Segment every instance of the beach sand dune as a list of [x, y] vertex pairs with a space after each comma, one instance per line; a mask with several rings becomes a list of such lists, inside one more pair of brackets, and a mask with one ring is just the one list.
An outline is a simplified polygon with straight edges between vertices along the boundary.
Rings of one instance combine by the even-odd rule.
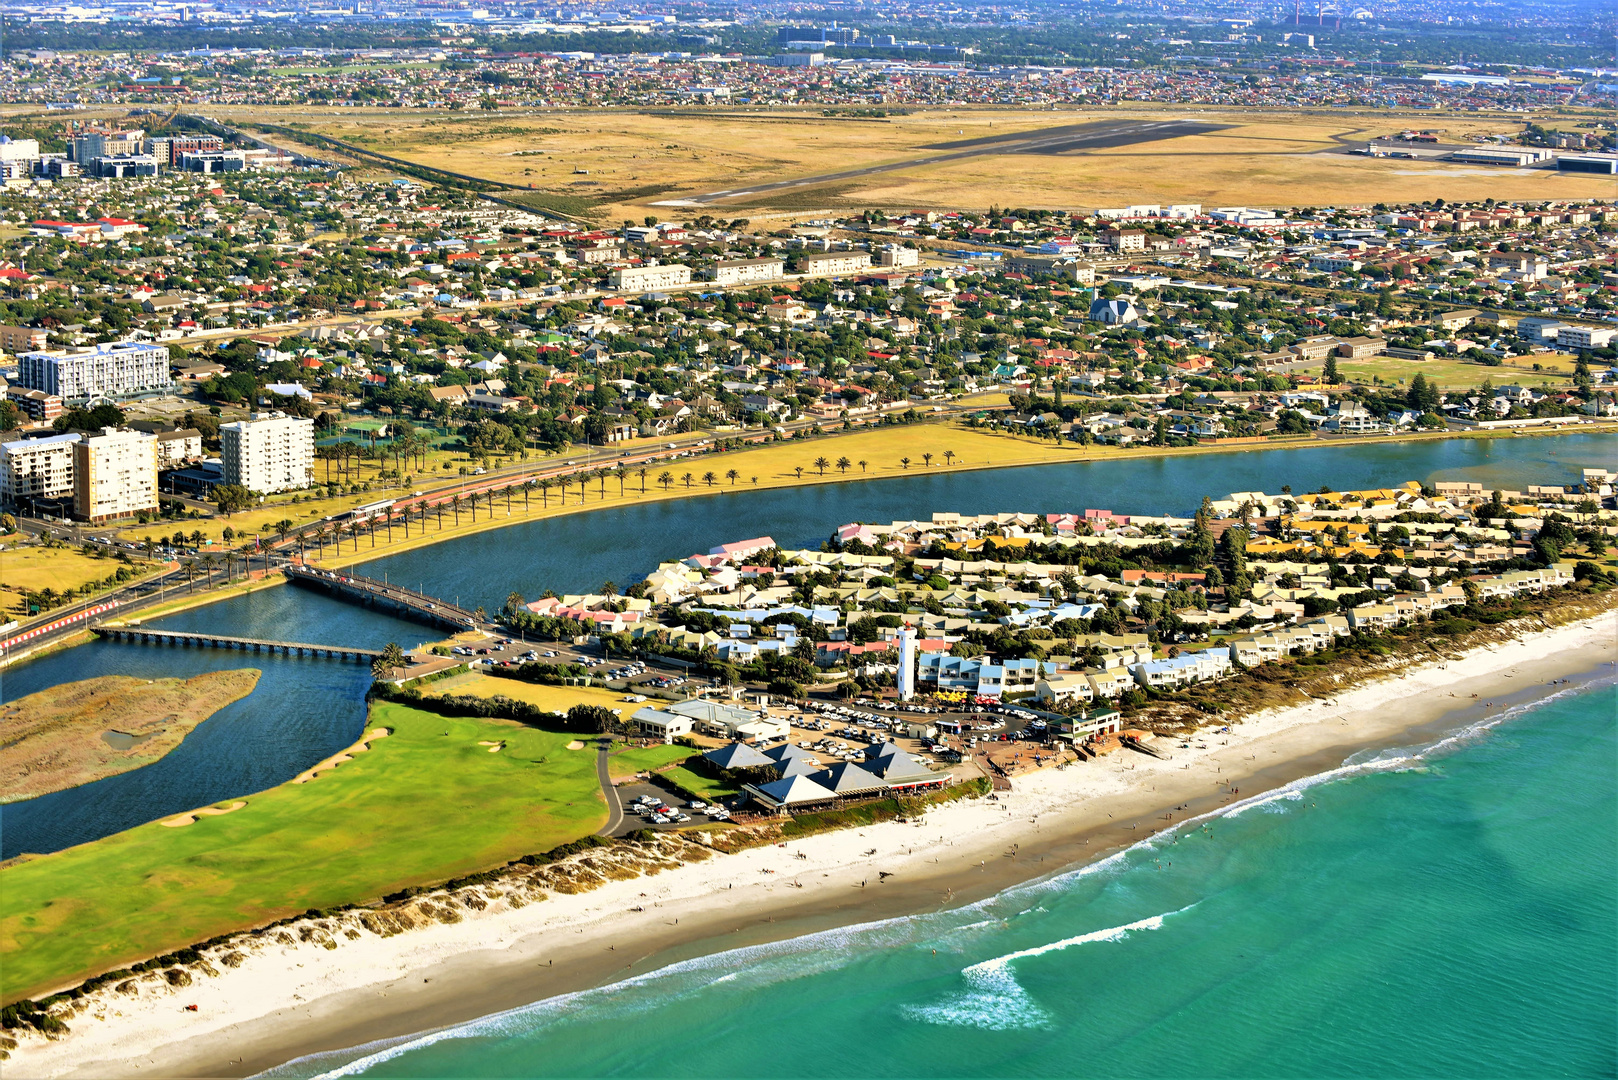
[[77, 1002], [70, 1036], [55, 1042], [29, 1036], [6, 1065], [7, 1077], [170, 1075], [246, 1076], [299, 1056], [435, 1028], [649, 970], [680, 959], [858, 922], [961, 904], [1104, 856], [1199, 815], [1217, 813], [1308, 776], [1332, 770], [1360, 749], [1430, 744], [1447, 732], [1502, 716], [1510, 708], [1553, 693], [1552, 682], [1610, 676], [1618, 656], [1618, 616], [1609, 614], [1450, 658], [1307, 705], [1253, 716], [1222, 734], [1206, 732], [1166, 760], [1125, 753], [1018, 777], [1010, 794], [940, 806], [918, 821], [893, 822], [744, 850], [604, 883], [588, 892], [551, 892], [542, 903], [491, 903], [404, 933], [343, 932], [300, 935], [295, 925], [247, 955], [227, 947], [207, 961], [215, 973], [178, 989], [155, 975], [123, 991], [108, 987]]

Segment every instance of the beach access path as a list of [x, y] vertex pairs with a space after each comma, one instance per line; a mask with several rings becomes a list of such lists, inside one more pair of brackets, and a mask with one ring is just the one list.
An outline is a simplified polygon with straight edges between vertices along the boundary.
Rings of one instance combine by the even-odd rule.
[[834, 832], [687, 864], [652, 877], [610, 882], [592, 892], [561, 895], [514, 910], [493, 906], [473, 917], [385, 938], [366, 933], [329, 951], [316, 945], [264, 945], [236, 967], [177, 991], [166, 986], [127, 995], [104, 989], [82, 1001], [69, 1037], [55, 1042], [28, 1036], [5, 1069], [10, 1077], [247, 1076], [304, 1055], [432, 1030], [559, 994], [613, 982], [688, 958], [863, 922], [970, 903], [1011, 886], [1095, 861], [1197, 817], [1217, 815], [1296, 781], [1336, 769], [1356, 750], [1427, 745], [1467, 725], [1480, 729], [1509, 710], [1550, 695], [1555, 681], [1611, 679], [1618, 659], [1618, 614], [1609, 613], [1418, 667], [1310, 705], [1251, 716], [1225, 735], [1208, 732], [1165, 760], [1125, 753], [1017, 778], [1009, 796], [956, 802], [930, 811], [923, 819]]

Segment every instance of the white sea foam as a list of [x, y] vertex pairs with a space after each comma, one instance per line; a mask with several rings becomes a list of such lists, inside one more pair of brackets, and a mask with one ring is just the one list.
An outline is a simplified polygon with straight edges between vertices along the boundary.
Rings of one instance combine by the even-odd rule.
[[[1352, 755], [1343, 765], [1188, 819], [1092, 863], [1020, 885], [949, 912], [919, 917], [889, 919], [837, 928], [798, 938], [756, 945], [688, 960], [607, 986], [554, 997], [435, 1032], [351, 1048], [362, 1055], [313, 1079], [353, 1076], [393, 1058], [450, 1039], [513, 1036], [534, 1030], [536, 1020], [607, 1005], [630, 1013], [653, 1007], [668, 994], [666, 981], [658, 993], [637, 1001], [629, 991], [672, 976], [730, 970], [708, 985], [747, 978], [760, 984], [802, 977], [841, 966], [870, 947], [917, 942], [932, 934], [1004, 924], [1003, 916], [949, 928], [936, 925], [966, 913], [982, 913], [1011, 900], [1027, 903], [1028, 892], [1067, 888], [1087, 876], [1129, 870], [1131, 855], [1141, 849], [1151, 850], [1210, 820], [1234, 818], [1258, 805], [1279, 812], [1314, 786], [1363, 775], [1418, 770], [1434, 758], [1481, 738], [1499, 726], [1555, 701], [1616, 684], [1610, 676], [1575, 685], [1479, 719], [1425, 746], [1381, 750], [1364, 759]], [[972, 965], [961, 972], [969, 988], [936, 1005], [905, 1007], [905, 1014], [921, 1022], [1001, 1029], [1041, 1026], [1050, 1018], [1017, 982], [1009, 964], [1014, 960], [1087, 943], [1122, 940], [1133, 932], [1158, 929], [1172, 912], [1135, 923], [1094, 932]], [[292, 1061], [261, 1076], [293, 1075], [333, 1055], [322, 1054]], [[761, 965], [759, 960], [792, 960], [787, 964]], [[842, 948], [858, 939], [860, 950]]]
[[903, 1007], [902, 1013], [915, 1021], [945, 1026], [971, 1026], [989, 1030], [1011, 1030], [1045, 1026], [1052, 1018], [1027, 992], [1017, 980], [1011, 965], [1017, 960], [1034, 957], [1084, 944], [1122, 941], [1135, 932], [1161, 929], [1165, 919], [1189, 910], [1194, 904], [1173, 912], [1153, 916], [1131, 923], [1103, 929], [996, 957], [964, 968], [961, 974], [968, 987], [935, 1004]]

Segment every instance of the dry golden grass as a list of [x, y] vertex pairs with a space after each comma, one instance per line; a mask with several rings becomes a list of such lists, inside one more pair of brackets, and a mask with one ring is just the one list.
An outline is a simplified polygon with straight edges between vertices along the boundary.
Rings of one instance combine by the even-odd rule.
[[23, 594], [51, 588], [60, 593], [75, 590], [92, 581], [99, 581], [115, 574], [121, 564], [115, 559], [93, 557], [76, 548], [58, 547], [51, 548], [29, 545], [9, 547], [0, 551], [0, 620], [22, 612]]
[[546, 685], [490, 676], [478, 673], [465, 673], [429, 685], [425, 692], [434, 695], [466, 695], [485, 698], [501, 696], [528, 703], [549, 711], [563, 713], [575, 705], [581, 704], [603, 706], [626, 720], [643, 705], [624, 701], [626, 694], [591, 687]]
[[[1268, 205], [1349, 204], [1431, 199], [1594, 197], [1611, 195], [1610, 183], [1596, 177], [1561, 176], [1553, 171], [1493, 169], [1414, 160], [1370, 159], [1321, 152], [1412, 126], [1444, 128], [1446, 140], [1518, 131], [1521, 120], [1343, 111], [1223, 111], [1184, 107], [1131, 106], [1108, 110], [930, 109], [878, 121], [823, 117], [818, 108], [748, 112], [707, 111], [561, 110], [469, 116], [375, 109], [228, 109], [224, 113], [283, 123], [308, 123], [312, 130], [390, 155], [579, 201], [603, 221], [654, 213], [665, 218], [703, 212], [761, 220], [786, 214], [865, 207], [981, 208], [990, 204], [1071, 209], [1139, 202]], [[988, 156], [894, 171], [818, 187], [722, 202], [701, 210], [656, 206], [661, 201], [715, 190], [929, 157], [931, 144], [1094, 121], [1137, 117], [1184, 118], [1231, 125], [1228, 130], [1158, 142], [1069, 154]]]

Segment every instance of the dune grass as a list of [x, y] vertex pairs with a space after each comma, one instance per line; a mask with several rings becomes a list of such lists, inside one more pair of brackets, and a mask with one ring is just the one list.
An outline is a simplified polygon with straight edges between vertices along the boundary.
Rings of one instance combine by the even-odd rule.
[[[363, 902], [403, 887], [439, 882], [590, 835], [607, 820], [593, 755], [566, 751], [573, 736], [500, 721], [449, 718], [390, 702], [372, 708], [368, 729], [387, 727], [392, 734], [305, 784], [289, 783], [246, 798], [246, 807], [177, 828], [153, 822], [87, 844], [0, 867], [0, 999], [10, 1001], [75, 984], [88, 976], [229, 932], [311, 909]], [[480, 743], [504, 743], [496, 753]]]

